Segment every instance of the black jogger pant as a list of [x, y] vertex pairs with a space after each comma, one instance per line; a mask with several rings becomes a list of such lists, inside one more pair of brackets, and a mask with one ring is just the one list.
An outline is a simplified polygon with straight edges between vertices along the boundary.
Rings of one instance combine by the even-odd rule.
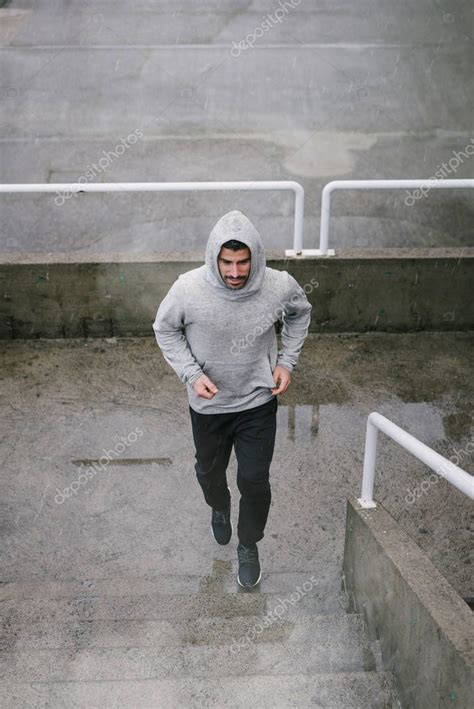
[[239, 542], [246, 545], [254, 544], [263, 538], [271, 500], [271, 491], [269, 479], [269, 472], [274, 450], [278, 401], [275, 395], [271, 400], [262, 405], [239, 412], [220, 414], [200, 414], [189, 407], [196, 451], [196, 460], [195, 467], [197, 479], [203, 491], [205, 500], [209, 506], [217, 510], [225, 510], [230, 499], [230, 495], [227, 485], [226, 471], [233, 445], [238, 463], [237, 484], [241, 495], [237, 530]]

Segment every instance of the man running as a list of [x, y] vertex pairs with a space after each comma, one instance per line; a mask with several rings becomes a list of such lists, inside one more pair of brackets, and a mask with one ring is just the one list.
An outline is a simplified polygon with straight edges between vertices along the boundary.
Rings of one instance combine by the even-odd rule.
[[[227, 484], [226, 472], [233, 445], [238, 463], [237, 483], [240, 494], [238, 525], [238, 583], [247, 589], [259, 584], [261, 574], [257, 544], [263, 537], [271, 501], [269, 474], [275, 443], [278, 396], [287, 390], [309, 328], [312, 307], [304, 291], [289, 273], [267, 267], [262, 239], [252, 222], [241, 212], [234, 210], [224, 215], [213, 228], [208, 239], [204, 265], [180, 275], [160, 304], [153, 326], [157, 342], [165, 359], [186, 386], [195, 447], [195, 472], [206, 502], [212, 508], [211, 527], [215, 540], [222, 545], [229, 543], [232, 534], [230, 489]], [[282, 322], [281, 350], [278, 350], [275, 328], [276, 321]]]

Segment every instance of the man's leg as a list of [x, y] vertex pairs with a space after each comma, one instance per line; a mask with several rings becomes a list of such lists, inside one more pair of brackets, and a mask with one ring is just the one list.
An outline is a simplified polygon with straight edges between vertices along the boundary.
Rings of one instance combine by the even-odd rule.
[[276, 396], [264, 405], [240, 412], [234, 424], [234, 439], [235, 451], [238, 463], [237, 485], [241, 494], [238, 525], [238, 537], [240, 543], [249, 546], [257, 542], [263, 538], [271, 501], [271, 490], [269, 478], [269, 471], [273, 455], [276, 431], [276, 423], [278, 403]]
[[216, 510], [226, 510], [229, 504], [230, 495], [227, 483], [226, 472], [233, 444], [231, 428], [232, 414], [199, 414], [189, 407], [190, 411], [194, 441], [196, 450], [195, 456], [196, 460], [195, 466], [196, 476], [204, 494], [207, 504]]

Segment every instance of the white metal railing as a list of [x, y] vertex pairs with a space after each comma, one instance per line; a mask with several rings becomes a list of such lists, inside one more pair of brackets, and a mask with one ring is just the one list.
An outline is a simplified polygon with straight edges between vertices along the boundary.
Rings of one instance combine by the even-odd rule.
[[453, 463], [377, 412], [373, 412], [368, 416], [365, 448], [362, 487], [361, 496], [358, 501], [362, 508], [372, 508], [376, 507], [373, 496], [378, 430], [384, 433], [429, 467], [434, 471], [472, 499], [474, 499], [474, 477]]
[[295, 198], [294, 233], [293, 237], [294, 247], [298, 255], [303, 253], [304, 193], [304, 188], [296, 181], [237, 181], [235, 182], [149, 182], [115, 183], [50, 183], [0, 184], [0, 193], [51, 193], [55, 192], [61, 195], [65, 192], [77, 193], [86, 192], [168, 192], [191, 191], [260, 190], [264, 191], [279, 190], [290, 190], [294, 192]]
[[123, 183], [40, 183], [0, 184], [0, 193], [56, 193], [60, 195], [65, 192], [77, 193], [98, 192], [156, 192], [248, 190], [290, 190], [294, 192], [295, 202], [293, 249], [285, 250], [285, 256], [335, 256], [334, 250], [328, 248], [331, 201], [331, 193], [338, 190], [401, 189], [414, 189], [418, 188], [435, 189], [456, 189], [474, 188], [474, 179], [443, 179], [435, 180], [430, 179], [358, 180], [333, 181], [324, 186], [322, 193], [320, 235], [319, 249], [303, 249], [304, 191], [302, 185], [295, 181], [253, 181], [219, 182], [145, 182]]
[[[319, 249], [304, 249], [300, 255], [307, 256], [335, 256], [334, 250], [328, 248], [329, 238], [329, 229], [331, 202], [331, 194], [337, 190], [361, 190], [384, 189], [412, 189], [423, 188], [427, 190], [434, 189], [456, 189], [474, 188], [474, 179], [440, 179], [436, 180], [430, 179], [396, 179], [374, 180], [355, 180], [333, 181], [324, 186], [322, 193]], [[295, 245], [294, 250], [286, 250], [286, 256], [297, 255]]]

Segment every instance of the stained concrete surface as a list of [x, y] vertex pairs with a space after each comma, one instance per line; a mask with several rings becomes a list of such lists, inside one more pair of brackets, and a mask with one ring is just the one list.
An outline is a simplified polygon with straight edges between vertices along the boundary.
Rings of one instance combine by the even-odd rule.
[[[4, 582], [48, 582], [107, 577], [185, 574], [215, 579], [213, 564], [227, 563], [226, 573], [235, 568], [235, 538], [229, 546], [217, 549], [209, 529], [209, 513], [195, 479], [191, 428], [185, 389], [163, 359], [153, 338], [13, 341], [1, 343], [3, 535], [1, 555]], [[457, 454], [460, 466], [472, 473], [472, 376], [472, 338], [467, 334], [431, 334], [399, 335], [376, 334], [308, 336], [290, 390], [279, 400], [277, 441], [272, 465], [273, 497], [266, 533], [260, 545], [263, 572], [288, 577], [317, 569], [321, 583], [335, 583], [341, 568], [346, 498], [359, 495], [366, 420], [371, 410], [379, 411], [449, 458]], [[380, 435], [375, 497], [391, 512], [461, 595], [472, 594], [472, 522], [469, 500], [443, 480], [432, 481], [427, 468]], [[237, 512], [236, 461], [233, 453], [227, 475], [233, 496], [234, 530]], [[106, 451], [111, 461], [90, 478], [78, 476]], [[78, 481], [75, 494], [66, 499], [65, 488]], [[227, 586], [236, 583], [225, 575]]]
[[[238, 56], [230, 54], [235, 42], [244, 41], [279, 5], [272, 0], [188, 2], [115, 2], [113, 9], [99, 0], [75, 4], [10, 0], [0, 14], [3, 23], [0, 38], [3, 69], [0, 93], [0, 180], [4, 182], [72, 182], [93, 170], [95, 181], [297, 179], [307, 192], [305, 235], [307, 247], [316, 247], [322, 186], [331, 179], [429, 177], [451, 160], [444, 177], [471, 177], [473, 157], [464, 152], [472, 143], [472, 7], [467, 0], [443, 3], [375, 0], [298, 3], [284, 18]], [[2, 196], [0, 251], [130, 251], [203, 248], [211, 226], [225, 210], [240, 208], [256, 220], [269, 248], [282, 249], [291, 247], [291, 199], [277, 194], [208, 194], [196, 195], [77, 195], [56, 207], [53, 196]], [[422, 246], [463, 246], [471, 243], [473, 202], [467, 191], [435, 192], [407, 207], [404, 193], [341, 194], [334, 198], [331, 243], [334, 247]], [[143, 136], [115, 158], [110, 152], [137, 129]]]

